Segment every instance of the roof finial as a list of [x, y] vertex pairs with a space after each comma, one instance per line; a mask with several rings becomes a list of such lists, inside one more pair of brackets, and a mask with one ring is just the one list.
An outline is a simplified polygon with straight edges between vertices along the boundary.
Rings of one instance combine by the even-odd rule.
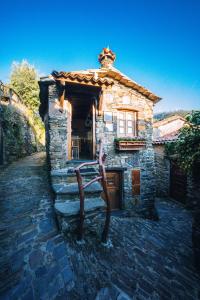
[[108, 48], [103, 48], [103, 49], [98, 58], [98, 59], [100, 63], [102, 68], [108, 68], [112, 67], [113, 64], [115, 60], [116, 56], [113, 51], [109, 49], [109, 46], [106, 47]]

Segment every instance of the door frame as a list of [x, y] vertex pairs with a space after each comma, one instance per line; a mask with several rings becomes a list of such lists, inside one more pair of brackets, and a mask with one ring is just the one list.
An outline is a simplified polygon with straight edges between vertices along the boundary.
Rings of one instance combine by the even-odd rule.
[[[73, 106], [70, 100], [68, 99], [66, 99], [67, 105], [67, 154], [67, 160], [69, 161], [73, 160], [72, 157], [72, 121], [73, 115], [72, 109], [73, 111]], [[92, 119], [92, 130], [91, 128], [92, 134], [92, 158], [95, 159], [96, 157], [96, 120], [97, 106], [97, 102], [96, 98], [92, 97], [91, 100]]]
[[118, 172], [120, 176], [120, 203], [119, 208], [120, 210], [124, 209], [124, 171], [125, 171], [128, 169], [124, 167], [107, 167], [105, 168], [106, 172]]

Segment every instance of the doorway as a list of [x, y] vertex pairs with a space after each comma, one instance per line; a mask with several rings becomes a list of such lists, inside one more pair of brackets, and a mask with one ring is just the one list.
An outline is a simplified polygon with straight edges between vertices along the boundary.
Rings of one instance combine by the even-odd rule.
[[[96, 108], [95, 102], [95, 98], [89, 94], [78, 93], [74, 93], [67, 96], [70, 114], [70, 118], [68, 115], [68, 130], [68, 143], [71, 149], [69, 149], [71, 159], [76, 160], [92, 160], [95, 156], [96, 153], [95, 136]], [[69, 135], [70, 131], [70, 137]]]

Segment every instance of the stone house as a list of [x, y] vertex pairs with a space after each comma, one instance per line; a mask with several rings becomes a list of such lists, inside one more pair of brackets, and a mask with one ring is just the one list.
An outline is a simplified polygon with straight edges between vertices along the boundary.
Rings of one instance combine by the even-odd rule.
[[104, 48], [98, 58], [101, 65], [99, 69], [91, 69], [82, 71], [60, 72], [54, 70], [50, 76], [41, 78], [40, 83], [40, 97], [41, 101], [40, 114], [44, 121], [46, 129], [46, 137], [47, 153], [50, 166], [53, 188], [57, 195], [56, 202], [60, 201], [58, 195], [62, 185], [70, 184], [68, 176], [75, 164], [87, 160], [93, 160], [98, 152], [99, 139], [103, 141], [104, 152], [107, 154], [106, 165], [108, 185], [112, 209], [132, 208], [139, 207], [146, 217], [154, 217], [155, 182], [154, 153], [152, 145], [152, 129], [153, 108], [160, 98], [122, 73], [113, 66], [116, 56], [110, 49]]
[[186, 197], [187, 191], [187, 176], [183, 172], [176, 164], [175, 160], [170, 160], [165, 154], [165, 143], [176, 141], [178, 137], [179, 131], [185, 124], [186, 120], [182, 117], [178, 115], [174, 115], [153, 123], [153, 146], [155, 154], [156, 181], [156, 194], [162, 197], [166, 197], [170, 196], [175, 199], [184, 202]]

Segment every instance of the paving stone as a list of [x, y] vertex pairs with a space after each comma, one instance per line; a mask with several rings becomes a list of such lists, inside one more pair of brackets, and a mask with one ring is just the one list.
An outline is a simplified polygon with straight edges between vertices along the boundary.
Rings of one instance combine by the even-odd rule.
[[31, 269], [35, 269], [42, 264], [43, 260], [43, 255], [42, 251], [38, 250], [33, 251], [30, 255], [29, 260], [29, 261]]
[[[182, 299], [180, 300], [190, 299], [197, 300], [200, 287], [200, 278], [193, 265], [193, 256], [191, 236], [192, 234], [192, 217], [189, 211], [187, 211], [180, 205], [169, 200], [165, 201], [158, 199], [156, 204], [160, 217], [158, 222], [148, 220], [144, 220], [137, 217], [127, 217], [123, 214], [112, 214], [111, 223], [110, 238], [114, 247], [110, 249], [101, 248], [97, 235], [85, 235], [85, 244], [80, 246], [75, 243], [73, 238], [65, 240], [69, 248], [70, 260], [76, 275], [74, 289], [71, 290], [71, 298], [87, 300], [87, 296], [83, 289], [85, 285], [90, 285], [90, 291], [91, 299], [95, 298], [95, 293], [99, 286], [103, 286], [116, 285], [132, 299], [140, 299], [144, 300], [149, 299], [155, 300]], [[79, 278], [85, 278], [84, 284]]]
[[65, 281], [66, 283], [72, 280], [73, 276], [73, 274], [70, 268], [68, 267], [70, 266], [66, 266], [61, 272], [62, 275], [64, 279], [64, 283]]
[[[170, 299], [193, 300], [200, 300], [200, 278], [193, 265], [194, 260], [192, 248], [192, 215], [180, 205], [169, 200], [158, 199], [156, 206], [160, 217], [158, 222], [143, 219], [129, 215], [123, 212], [113, 213], [111, 220], [110, 238], [113, 244], [113, 248], [106, 248], [101, 245], [95, 226], [85, 233], [85, 244], [77, 245], [75, 236], [63, 237], [58, 231], [54, 220], [53, 201], [47, 178], [46, 169], [44, 168], [45, 158], [43, 154], [36, 154], [16, 162], [11, 165], [0, 174], [0, 189], [4, 192], [0, 194], [0, 247], [1, 251], [0, 266], [0, 299], [7, 300], [36, 299], [94, 300], [100, 290], [104, 289], [104, 299], [120, 300], [135, 299], [166, 300]], [[103, 214], [98, 221], [103, 223]]]
[[[67, 257], [67, 250], [64, 244], [61, 252], [61, 243], [63, 243], [63, 239], [58, 231], [55, 223], [53, 207], [53, 200], [48, 181], [47, 171], [45, 167], [45, 157], [44, 153], [39, 153], [25, 158], [14, 163], [0, 173], [0, 190], [4, 192], [0, 194], [0, 211], [1, 215], [0, 224], [0, 248], [2, 260], [0, 258], [0, 299], [7, 300], [5, 299], [14, 300], [49, 299], [48, 293], [49, 287], [55, 279], [57, 285], [55, 297], [58, 296], [67, 295], [69, 288], [69, 282], [73, 277]], [[66, 285], [62, 273], [64, 266], [59, 264], [59, 260], [65, 257], [65, 277], [67, 278]]]

